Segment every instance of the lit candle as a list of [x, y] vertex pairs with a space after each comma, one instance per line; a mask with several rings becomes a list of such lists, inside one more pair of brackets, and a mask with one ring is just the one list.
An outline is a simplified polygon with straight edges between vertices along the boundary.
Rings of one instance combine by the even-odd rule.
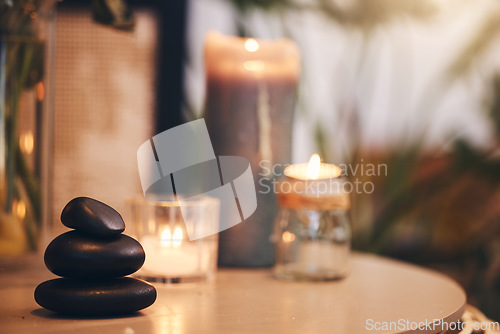
[[184, 200], [182, 210], [179, 201], [148, 201], [142, 196], [128, 200], [130, 207], [131, 233], [143, 246], [146, 256], [144, 266], [135, 274], [141, 278], [154, 282], [178, 283], [183, 282], [206, 281], [212, 280], [215, 276], [217, 264], [218, 234], [214, 234], [203, 238], [193, 240], [189, 239], [195, 229], [204, 228], [212, 230], [219, 225], [219, 211], [220, 203], [218, 199], [205, 196], [190, 200]]
[[286, 153], [291, 138], [279, 138], [275, 136], [282, 131], [281, 126], [291, 127], [296, 86], [300, 71], [300, 59], [298, 49], [293, 41], [286, 39], [269, 40], [228, 36], [215, 32], [207, 33], [205, 45], [205, 58], [207, 86], [205, 119], [208, 127], [212, 131], [215, 151], [219, 149], [218, 145], [229, 151], [223, 154], [236, 154], [243, 155], [257, 167], [257, 161], [263, 161], [271, 167], [272, 162], [280, 159], [280, 152], [273, 148], [273, 140], [285, 141], [284, 146]]
[[338, 166], [331, 164], [322, 163], [319, 154], [313, 154], [310, 159], [308, 163], [296, 164], [288, 166], [285, 170], [285, 175], [291, 178], [302, 180], [321, 180], [337, 178], [341, 175], [341, 170]]
[[286, 168], [284, 172], [286, 176], [277, 182], [277, 197], [282, 210], [276, 221], [274, 240], [276, 244], [276, 262], [274, 271], [277, 276], [288, 279], [309, 279], [313, 280], [334, 279], [343, 277], [347, 274], [348, 266], [350, 233], [345, 214], [349, 206], [349, 195], [343, 191], [341, 177], [342, 171], [338, 166], [322, 163], [318, 154], [314, 154], [307, 163], [291, 165]]
[[[297, 45], [289, 39], [259, 39], [228, 36], [215, 32], [211, 32], [206, 35], [205, 46], [205, 55], [206, 85], [205, 118], [215, 152], [222, 155], [236, 155], [245, 157], [250, 163], [257, 187], [260, 178], [272, 178], [272, 166], [287, 164], [291, 158], [291, 130], [293, 126], [293, 113], [296, 89], [300, 71], [300, 57]], [[220, 233], [220, 262], [227, 265], [267, 266], [273, 263], [272, 245], [268, 240], [273, 228], [269, 222], [276, 216], [276, 207], [274, 194], [257, 192], [257, 211], [236, 229], [229, 229]]]
[[342, 182], [339, 178], [343, 172], [337, 165], [322, 163], [318, 154], [313, 154], [308, 163], [304, 163], [291, 165], [285, 168], [284, 173], [287, 177], [279, 180], [277, 184], [278, 188], [277, 196], [280, 206], [294, 208], [308, 208], [321, 209], [325, 210], [339, 208], [347, 209], [349, 206], [349, 198], [342, 188]]
[[155, 236], [151, 235], [145, 236], [140, 240], [146, 254], [146, 260], [141, 270], [141, 274], [174, 278], [191, 277], [201, 275], [209, 270], [211, 263], [212, 248], [217, 246], [215, 242], [211, 245], [205, 244], [203, 249], [200, 249], [200, 243], [197, 241], [191, 242], [183, 239], [184, 235], [183, 230], [178, 224], [172, 231], [168, 225], [162, 230], [160, 235]]
[[[213, 88], [214, 80], [220, 80], [231, 83], [238, 81], [245, 82], [249, 84], [261, 81], [272, 81], [272, 83], [287, 86], [294, 90], [300, 71], [300, 59], [297, 46], [291, 40], [285, 39], [268, 40], [264, 39], [245, 38], [223, 35], [217, 32], [213, 31], [207, 34], [205, 44], [205, 60], [208, 89]], [[213, 95], [206, 93], [209, 99]], [[246, 87], [248, 93], [250, 87]]]

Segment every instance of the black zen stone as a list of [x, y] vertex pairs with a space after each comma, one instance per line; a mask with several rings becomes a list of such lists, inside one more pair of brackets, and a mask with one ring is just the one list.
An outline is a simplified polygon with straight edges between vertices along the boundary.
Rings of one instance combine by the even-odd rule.
[[100, 316], [125, 314], [134, 312], [150, 306], [155, 302], [157, 294], [155, 288], [150, 284], [134, 278], [125, 277], [123, 278], [113, 278], [101, 280], [83, 280], [62, 278], [46, 281], [37, 286], [34, 295], [36, 302], [41, 306], [47, 309], [57, 312], [70, 315], [78, 315], [82, 316], [87, 315]]
[[77, 197], [70, 201], [63, 210], [61, 216], [61, 220], [64, 225], [87, 234], [99, 237], [105, 237], [122, 233], [125, 228], [125, 224], [120, 214], [111, 207], [99, 201], [85, 197]]
[[82, 278], [94, 278], [126, 276], [135, 272], [143, 265], [145, 258], [145, 253], [140, 243], [127, 235], [121, 234], [105, 239], [95, 239], [85, 234], [82, 234], [77, 231], [71, 231], [60, 235], [53, 240], [48, 246], [45, 252], [44, 259], [47, 268], [54, 274], [65, 277]]

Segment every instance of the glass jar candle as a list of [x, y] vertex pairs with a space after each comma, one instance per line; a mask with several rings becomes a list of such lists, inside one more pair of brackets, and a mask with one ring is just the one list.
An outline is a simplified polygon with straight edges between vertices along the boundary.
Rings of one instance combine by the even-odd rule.
[[276, 219], [272, 239], [275, 244], [275, 265], [273, 269], [275, 277], [290, 280], [308, 280], [319, 281], [339, 279], [348, 275], [351, 233], [349, 219], [347, 214], [350, 206], [349, 194], [344, 191], [344, 181], [340, 178], [341, 169], [334, 165], [321, 163], [318, 155], [314, 155], [308, 164], [291, 165], [285, 169], [285, 177], [278, 180], [276, 189], [280, 210]]
[[196, 234], [194, 229], [205, 229], [209, 231], [216, 229], [219, 223], [219, 215], [220, 203], [218, 199], [204, 196], [193, 200], [184, 200], [182, 209], [178, 201], [148, 201], [141, 197], [129, 200], [131, 215], [130, 235], [136, 238], [144, 248], [146, 256], [144, 266], [134, 275], [151, 282], [174, 283], [211, 281], [215, 278], [217, 264], [218, 234], [213, 234], [200, 239], [190, 240], [189, 236]]

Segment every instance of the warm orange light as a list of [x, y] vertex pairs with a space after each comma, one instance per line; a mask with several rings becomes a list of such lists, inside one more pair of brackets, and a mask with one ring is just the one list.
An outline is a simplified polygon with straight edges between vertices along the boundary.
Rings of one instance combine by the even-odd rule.
[[161, 244], [164, 246], [169, 246], [178, 247], [182, 244], [183, 234], [182, 229], [178, 226], [174, 229], [173, 236], [169, 227], [166, 227], [163, 231], [161, 237]]
[[328, 164], [322, 163], [319, 154], [313, 154], [310, 159], [308, 163], [296, 164], [286, 167], [284, 171], [285, 175], [291, 178], [302, 180], [318, 180], [336, 178], [342, 174], [342, 170], [337, 166], [332, 164]]
[[245, 61], [243, 65], [246, 70], [251, 71], [257, 72], [262, 70], [264, 67], [264, 63], [261, 61]]
[[307, 179], [315, 180], [319, 178], [321, 166], [321, 162], [320, 157], [318, 154], [313, 154], [311, 157], [307, 166]]
[[31, 131], [27, 131], [22, 133], [19, 138], [19, 145], [22, 152], [26, 154], [30, 154], [33, 152], [34, 144], [34, 139], [33, 134]]
[[292, 233], [288, 231], [286, 231], [282, 234], [282, 238], [283, 242], [288, 243], [293, 242], [295, 239], [295, 234]]
[[174, 247], [178, 247], [181, 245], [183, 236], [182, 230], [180, 227], [176, 227], [174, 230], [174, 232], [172, 240], [172, 244]]
[[22, 201], [14, 201], [13, 204], [13, 212], [17, 215], [20, 220], [22, 220], [25, 218], [26, 214], [26, 206], [24, 202]]
[[245, 41], [245, 49], [249, 52], [256, 52], [259, 48], [259, 44], [255, 39], [251, 38], [250, 38]]
[[171, 243], [171, 232], [169, 228], [168, 227], [164, 229], [161, 236], [161, 244], [164, 246], [169, 246]]
[[43, 101], [45, 93], [45, 90], [43, 82], [39, 82], [36, 86], [36, 92], [38, 101]]

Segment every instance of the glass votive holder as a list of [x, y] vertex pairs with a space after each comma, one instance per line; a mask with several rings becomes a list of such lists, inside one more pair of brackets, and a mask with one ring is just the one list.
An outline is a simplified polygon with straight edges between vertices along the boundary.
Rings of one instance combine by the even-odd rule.
[[193, 231], [203, 229], [210, 231], [216, 230], [219, 223], [219, 212], [220, 204], [218, 199], [210, 197], [201, 197], [194, 200], [182, 200], [182, 210], [178, 201], [161, 201], [153, 202], [140, 198], [128, 200], [131, 216], [131, 228], [130, 235], [136, 238], [144, 248], [146, 255], [145, 263], [135, 276], [151, 282], [173, 283], [211, 281], [215, 276], [217, 265], [218, 243], [218, 234], [213, 234], [200, 239], [190, 240], [188, 235], [194, 235]]
[[287, 177], [278, 181], [277, 194], [280, 210], [276, 219], [272, 239], [275, 244], [275, 265], [272, 271], [277, 278], [289, 280], [322, 281], [340, 279], [348, 275], [349, 267], [351, 228], [348, 215], [350, 203], [348, 194], [342, 191], [342, 180], [338, 178], [319, 180], [299, 180]]

